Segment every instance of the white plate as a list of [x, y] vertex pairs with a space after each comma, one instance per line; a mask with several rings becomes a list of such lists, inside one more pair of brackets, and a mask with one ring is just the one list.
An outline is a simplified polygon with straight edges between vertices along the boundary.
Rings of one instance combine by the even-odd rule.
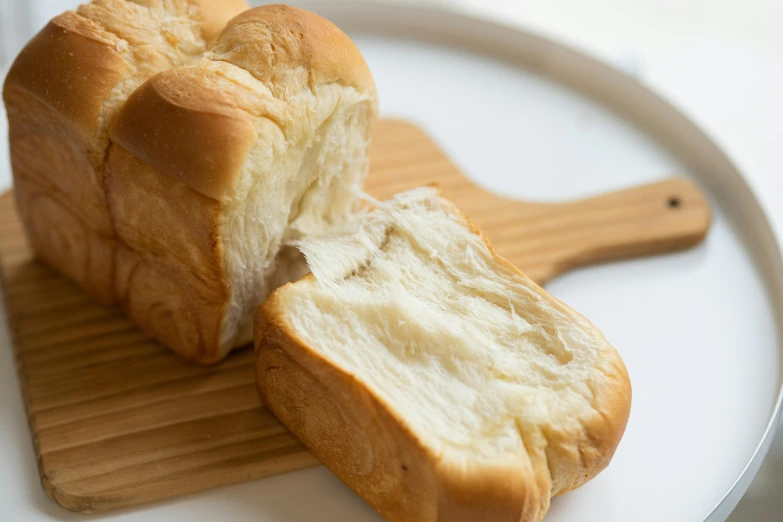
[[724, 520], [749, 484], [768, 445], [783, 375], [777, 324], [781, 316], [781, 263], [778, 247], [756, 200], [726, 156], [676, 110], [632, 80], [573, 51], [513, 28], [430, 8], [311, 1], [298, 3], [333, 20], [355, 38], [376, 76], [383, 114], [409, 118], [423, 126], [473, 180], [489, 189], [527, 199], [566, 199], [649, 181], [675, 173], [689, 174], [703, 186], [715, 204], [715, 221], [705, 246], [686, 253], [586, 269], [557, 279], [547, 288], [595, 322], [622, 353], [630, 372], [634, 391], [632, 412], [626, 435], [609, 469], [589, 485], [554, 501], [548, 522], [584, 521], [621, 522]]
[[[707, 189], [715, 204], [715, 223], [705, 245], [690, 252], [581, 270], [554, 281], [548, 289], [589, 317], [621, 352], [631, 375], [634, 392], [632, 413], [626, 434], [610, 467], [586, 487], [554, 500], [547, 522], [638, 522], [724, 520], [750, 483], [771, 440], [769, 433], [779, 409], [779, 391], [783, 375], [777, 329], [783, 308], [783, 270], [777, 245], [756, 200], [726, 157], [676, 110], [628, 78], [577, 53], [519, 30], [432, 8], [313, 1], [297, 3], [325, 15], [354, 36], [376, 76], [384, 115], [407, 117], [423, 126], [471, 178], [489, 189], [527, 199], [566, 199], [650, 181], [675, 173], [689, 173]], [[166, 520], [301, 521], [377, 521], [381, 518], [323, 468], [315, 468], [110, 515], [113, 520]], [[36, 491], [32, 496], [43, 517], [66, 515]], [[25, 488], [37, 487], [33, 462], [25, 464]], [[4, 405], [22, 419], [19, 405]]]

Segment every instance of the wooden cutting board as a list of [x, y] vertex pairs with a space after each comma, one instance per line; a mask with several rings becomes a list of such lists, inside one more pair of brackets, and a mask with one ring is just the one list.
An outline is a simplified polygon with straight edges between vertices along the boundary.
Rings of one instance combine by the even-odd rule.
[[[242, 349], [214, 367], [202, 367], [183, 361], [141, 333], [118, 310], [95, 305], [77, 288], [33, 259], [18, 219], [11, 194], [0, 196], [0, 260], [4, 292], [18, 368], [43, 487], [64, 508], [84, 512], [109, 510], [275, 474], [318, 464], [262, 405], [255, 393], [252, 350]], [[710, 224], [710, 212], [704, 197], [694, 185], [679, 178], [566, 204], [532, 204], [498, 197], [470, 184], [419, 128], [401, 121], [383, 121], [375, 132], [368, 192], [383, 199], [399, 191], [433, 181], [480, 225], [500, 253], [540, 283], [582, 264], [667, 252], [692, 246], [702, 241]]]

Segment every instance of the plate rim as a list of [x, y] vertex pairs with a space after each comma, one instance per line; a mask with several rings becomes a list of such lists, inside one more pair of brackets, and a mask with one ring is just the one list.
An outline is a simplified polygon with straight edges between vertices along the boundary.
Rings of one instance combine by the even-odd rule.
[[[725, 151], [704, 130], [664, 97], [625, 73], [592, 56], [533, 30], [521, 23], [513, 23], [476, 11], [462, 4], [431, 3], [410, 3], [398, 0], [336, 1], [290, 0], [294, 6], [314, 11], [331, 20], [345, 30], [454, 44], [465, 50], [479, 51], [530, 70], [580, 93], [619, 115], [647, 134], [691, 169], [700, 182], [710, 187], [713, 194], [729, 193], [733, 197], [720, 199], [730, 216], [741, 221], [742, 228], [754, 228], [757, 237], [753, 244], [743, 243], [766, 286], [766, 295], [770, 302], [776, 327], [778, 353], [783, 357], [783, 260], [780, 246], [770, 221], [759, 200], [741, 172]], [[756, 475], [773, 441], [783, 406], [783, 373], [779, 368], [778, 391], [763, 433], [748, 461], [732, 484], [703, 518], [702, 522], [724, 521], [738, 504]], [[421, 35], [426, 28], [426, 39]], [[499, 52], [500, 41], [504, 50]]]

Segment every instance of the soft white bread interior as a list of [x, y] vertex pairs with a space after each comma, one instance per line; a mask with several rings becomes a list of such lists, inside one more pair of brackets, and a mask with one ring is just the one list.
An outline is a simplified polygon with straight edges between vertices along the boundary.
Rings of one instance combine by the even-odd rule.
[[550, 497], [577, 488], [606, 468], [624, 431], [632, 401], [629, 379], [621, 358], [595, 327], [495, 254], [478, 229], [451, 203], [428, 187], [397, 195], [331, 236], [297, 241], [313, 273], [274, 292], [259, 309], [256, 319], [257, 383], [264, 402], [316, 457], [390, 521], [539, 521], [548, 510]]
[[298, 251], [282, 245], [305, 234], [319, 233], [353, 213], [357, 204], [355, 193], [367, 174], [370, 132], [377, 115], [377, 98], [372, 76], [358, 49], [336, 26], [314, 14], [279, 4], [246, 10], [244, 1], [210, 2], [203, 0], [96, 0], [57, 18], [28, 45], [10, 72], [4, 92], [9, 115], [16, 196], [35, 252], [105, 302], [117, 302], [144, 330], [187, 358], [206, 363], [221, 359], [234, 347], [251, 341], [254, 309], [272, 289], [307, 272]]

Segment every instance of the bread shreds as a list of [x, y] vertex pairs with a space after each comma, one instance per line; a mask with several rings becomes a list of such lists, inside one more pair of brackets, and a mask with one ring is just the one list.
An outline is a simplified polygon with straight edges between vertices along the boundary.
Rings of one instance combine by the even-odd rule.
[[140, 327], [183, 356], [205, 364], [220, 360], [234, 347], [251, 342], [254, 310], [272, 289], [307, 272], [302, 257], [284, 244], [305, 234], [321, 233], [355, 211], [355, 194], [367, 173], [370, 132], [377, 117], [377, 96], [372, 77], [358, 49], [342, 31], [316, 14], [278, 4], [249, 9], [244, 0], [217, 2], [205, 0], [96, 0], [53, 19], [22, 51], [10, 71], [2, 92], [8, 111], [15, 193], [26, 232], [37, 255], [105, 303], [119, 304]]
[[332, 236], [304, 238], [297, 242], [313, 273], [272, 293], [256, 316], [257, 382], [264, 403], [332, 471], [390, 521], [539, 521], [547, 511], [551, 496], [565, 493], [589, 481], [608, 465], [625, 429], [631, 402], [630, 382], [621, 358], [595, 327], [495, 254], [478, 229], [452, 204], [427, 187], [401, 194], [363, 215]]

